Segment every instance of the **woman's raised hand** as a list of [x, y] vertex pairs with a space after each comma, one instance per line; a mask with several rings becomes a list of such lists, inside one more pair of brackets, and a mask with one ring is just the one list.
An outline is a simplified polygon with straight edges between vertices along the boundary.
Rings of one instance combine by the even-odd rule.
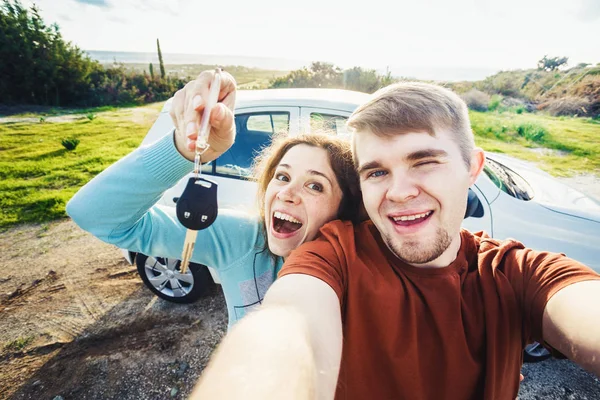
[[[176, 128], [175, 135], [175, 143], [178, 150], [183, 156], [192, 161], [194, 160], [196, 143], [203, 112], [209, 96], [210, 86], [216, 72], [211, 70], [202, 72], [195, 80], [188, 82], [184, 88], [176, 92], [171, 106], [170, 115]], [[234, 109], [236, 92], [236, 81], [229, 73], [222, 71], [220, 91], [217, 104], [210, 113], [210, 133], [208, 139], [209, 148], [201, 157], [201, 162], [204, 163], [215, 159], [230, 148], [235, 139]]]

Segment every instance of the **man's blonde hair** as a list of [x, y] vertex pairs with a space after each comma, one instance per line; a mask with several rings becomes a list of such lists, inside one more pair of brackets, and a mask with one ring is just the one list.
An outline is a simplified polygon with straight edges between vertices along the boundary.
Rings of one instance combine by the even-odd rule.
[[[474, 140], [470, 125], [467, 106], [461, 98], [450, 90], [437, 85], [415, 82], [404, 82], [391, 85], [381, 89], [373, 94], [370, 100], [356, 109], [348, 120], [347, 125], [357, 134], [363, 131], [369, 131], [380, 136], [386, 136], [414, 132], [425, 132], [433, 136], [441, 129], [448, 129], [452, 133], [467, 167], [470, 167], [471, 154], [474, 147]], [[355, 162], [357, 161], [355, 149], [353, 148]]]

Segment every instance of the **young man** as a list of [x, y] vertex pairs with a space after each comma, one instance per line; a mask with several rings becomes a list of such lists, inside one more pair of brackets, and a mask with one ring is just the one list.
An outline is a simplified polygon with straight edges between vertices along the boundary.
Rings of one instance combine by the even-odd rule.
[[347, 124], [354, 129], [354, 153], [369, 221], [357, 226], [337, 221], [322, 227], [322, 237], [299, 248], [287, 259], [279, 278], [268, 292], [261, 310], [247, 317], [226, 337], [194, 393], [199, 398], [316, 398], [361, 399], [513, 399], [517, 396], [523, 347], [535, 339], [600, 376], [600, 276], [587, 267], [560, 254], [532, 251], [514, 240], [496, 241], [483, 233], [473, 234], [460, 228], [466, 206], [468, 189], [481, 173], [485, 159], [482, 149], [475, 148], [466, 106], [458, 96], [439, 86], [404, 82], [381, 90], [354, 113]]

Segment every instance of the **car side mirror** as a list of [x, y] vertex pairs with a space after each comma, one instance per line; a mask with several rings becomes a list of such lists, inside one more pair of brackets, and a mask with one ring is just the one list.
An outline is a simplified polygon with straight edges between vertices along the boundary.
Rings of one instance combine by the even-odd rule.
[[484, 213], [483, 206], [475, 192], [469, 187], [468, 194], [468, 198], [466, 210], [464, 219], [471, 217], [478, 218], [483, 217]]

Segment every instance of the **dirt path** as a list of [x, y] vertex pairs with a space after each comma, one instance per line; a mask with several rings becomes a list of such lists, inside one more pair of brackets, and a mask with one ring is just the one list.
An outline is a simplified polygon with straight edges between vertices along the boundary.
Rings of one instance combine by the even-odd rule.
[[209, 297], [193, 305], [178, 305], [155, 299], [143, 286], [135, 269], [124, 262], [118, 249], [100, 242], [78, 228], [70, 220], [46, 225], [32, 225], [15, 228], [0, 234], [0, 264], [2, 271], [0, 282], [0, 341], [2, 348], [0, 355], [0, 399], [51, 399], [59, 395], [66, 399], [103, 399], [182, 398], [189, 393], [214, 347], [226, 330], [226, 311], [223, 297], [216, 291]]

